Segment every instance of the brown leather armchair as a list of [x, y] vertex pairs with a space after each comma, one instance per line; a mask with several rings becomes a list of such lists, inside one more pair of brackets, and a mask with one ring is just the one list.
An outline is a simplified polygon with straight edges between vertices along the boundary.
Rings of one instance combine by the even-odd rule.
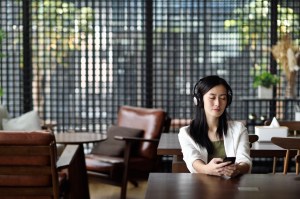
[[94, 146], [90, 154], [86, 155], [86, 166], [89, 175], [95, 176], [103, 182], [122, 187], [121, 188], [121, 197], [122, 199], [126, 198], [127, 184], [128, 181], [132, 182], [136, 187], [138, 182], [134, 181], [141, 175], [148, 176], [149, 172], [157, 170], [160, 162], [156, 152], [160, 136], [162, 132], [168, 132], [171, 120], [167, 115], [165, 111], [161, 109], [146, 108], [127, 106], [123, 106], [119, 108], [117, 125], [112, 127], [107, 131], [108, 139], [105, 141], [101, 142]]
[[2, 199], [22, 199], [39, 199], [52, 198], [57, 199], [62, 198], [69, 198], [69, 183], [67, 177], [67, 173], [58, 171], [61, 169], [65, 169], [72, 164], [74, 157], [78, 150], [78, 146], [66, 146], [67, 153], [63, 152], [58, 161], [57, 160], [57, 155], [54, 135], [52, 133], [45, 131], [35, 131], [31, 132], [21, 131], [0, 131], [0, 194]]

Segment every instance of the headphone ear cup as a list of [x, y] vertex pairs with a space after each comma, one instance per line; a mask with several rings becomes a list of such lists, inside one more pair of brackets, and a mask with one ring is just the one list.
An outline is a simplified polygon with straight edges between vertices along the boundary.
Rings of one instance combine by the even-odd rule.
[[197, 97], [196, 94], [193, 98], [194, 104], [196, 106], [204, 107], [202, 99], [202, 97]]
[[196, 96], [194, 96], [193, 99], [194, 105], [197, 106], [198, 104], [198, 100]]

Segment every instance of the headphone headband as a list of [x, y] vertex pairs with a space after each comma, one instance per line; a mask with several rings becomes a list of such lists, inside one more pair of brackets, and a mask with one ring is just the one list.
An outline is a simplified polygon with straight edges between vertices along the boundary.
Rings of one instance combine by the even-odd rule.
[[[199, 105], [203, 107], [203, 95], [202, 97], [201, 93], [197, 93], [197, 87], [200, 82], [204, 80], [203, 79], [202, 77], [194, 86], [193, 91], [193, 101], [195, 106], [198, 106]], [[221, 84], [225, 86], [227, 90], [227, 107], [231, 104], [232, 100], [232, 92], [230, 87], [227, 83], [226, 81], [221, 78], [219, 79], [221, 79], [225, 82], [221, 83]]]

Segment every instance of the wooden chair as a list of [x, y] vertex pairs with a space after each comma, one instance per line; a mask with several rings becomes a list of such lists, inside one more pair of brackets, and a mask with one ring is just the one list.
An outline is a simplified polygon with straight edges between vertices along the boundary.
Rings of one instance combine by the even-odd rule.
[[249, 138], [250, 148], [251, 148], [253, 143], [257, 141], [258, 141], [259, 137], [258, 135], [254, 134], [249, 134]]
[[135, 107], [129, 106], [123, 106], [119, 108], [118, 116], [118, 120], [116, 125], [109, 128], [107, 133], [108, 139], [95, 145], [92, 150], [91, 153], [86, 155], [86, 167], [89, 175], [94, 176], [103, 182], [122, 187], [120, 198], [126, 199], [127, 183], [128, 181], [132, 182], [137, 187], [136, 177], [142, 174], [148, 176], [149, 173], [155, 171], [158, 166], [159, 158], [156, 151], [161, 133], [169, 131], [170, 120], [164, 110], [160, 109]]
[[297, 165], [298, 162], [298, 166], [296, 166], [296, 174], [299, 174], [299, 169], [300, 159], [300, 155], [296, 155], [295, 160]]
[[[189, 172], [188, 168], [187, 168], [182, 155], [173, 155], [172, 166], [172, 173], [189, 173]], [[249, 134], [249, 140], [250, 148], [252, 147], [252, 143], [253, 143], [257, 141], [258, 141], [259, 137], [258, 135], [253, 134]]]
[[[288, 127], [289, 133], [289, 135], [295, 135], [295, 136], [299, 133], [300, 129], [300, 121], [293, 121], [283, 120], [279, 120], [278, 122], [280, 126], [284, 126]], [[276, 172], [277, 157], [273, 157], [273, 167], [272, 165], [273, 174], [277, 173]], [[271, 120], [266, 120], [264, 124], [266, 125], [270, 125], [271, 124]]]
[[72, 163], [77, 149], [76, 146], [70, 147], [72, 148], [66, 147], [67, 152], [62, 154], [57, 162], [57, 155], [54, 135], [50, 132], [44, 131], [24, 132], [26, 131], [17, 132], [13, 131], [0, 131], [0, 194], [3, 199], [9, 198], [12, 199], [38, 199], [51, 198], [55, 199], [64, 198], [69, 198], [69, 183], [67, 179], [67, 174], [63, 172], [59, 173], [59, 169], [67, 169]]
[[271, 142], [285, 149], [286, 149], [286, 155], [284, 159], [284, 165], [283, 174], [287, 174], [289, 159], [290, 161], [290, 150], [297, 150], [297, 156], [295, 157], [296, 163], [296, 172], [297, 176], [299, 173], [299, 169], [300, 157], [299, 159], [300, 153], [300, 138], [296, 138], [280, 137], [272, 137], [271, 140]]

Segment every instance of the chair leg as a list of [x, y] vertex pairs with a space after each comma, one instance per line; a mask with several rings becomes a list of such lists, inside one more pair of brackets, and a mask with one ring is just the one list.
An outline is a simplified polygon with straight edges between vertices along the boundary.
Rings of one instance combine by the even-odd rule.
[[295, 158], [296, 166], [295, 164], [296, 168], [296, 173], [298, 176], [299, 172], [299, 168], [300, 164], [299, 166], [300, 160], [300, 151], [299, 149]]
[[122, 183], [121, 190], [121, 194], [120, 198], [122, 199], [126, 199], [127, 189], [127, 180], [124, 180], [124, 178]]
[[124, 154], [124, 169], [122, 182], [121, 189], [121, 194], [120, 198], [122, 199], [126, 199], [127, 190], [128, 174], [128, 170], [129, 162], [131, 147], [131, 142], [126, 142], [126, 144]]
[[138, 182], [134, 180], [129, 180], [130, 184], [131, 183], [136, 187], [138, 187]]
[[273, 157], [273, 174], [277, 173], [276, 172], [276, 169], [277, 157]]
[[286, 154], [286, 156], [284, 162], [284, 169], [283, 174], [287, 174], [288, 167], [289, 157], [289, 153], [290, 153], [289, 149], [287, 149]]

